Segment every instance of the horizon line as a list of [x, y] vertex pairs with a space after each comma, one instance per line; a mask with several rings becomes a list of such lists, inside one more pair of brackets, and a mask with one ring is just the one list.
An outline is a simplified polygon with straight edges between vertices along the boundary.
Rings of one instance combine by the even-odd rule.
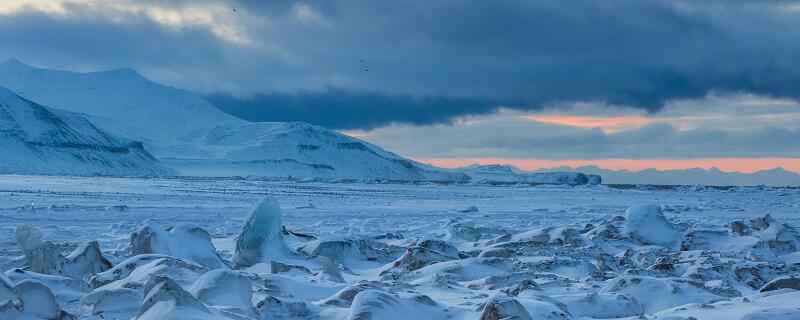
[[709, 170], [713, 168], [725, 173], [752, 174], [761, 171], [767, 171], [779, 169], [800, 175], [800, 158], [711, 158], [677, 159], [650, 158], [644, 159], [631, 159], [615, 158], [587, 160], [583, 159], [565, 159], [559, 160], [527, 158], [484, 158], [480, 157], [458, 158], [421, 158], [413, 157], [415, 161], [440, 167], [454, 169], [476, 164], [483, 165], [510, 165], [526, 171], [554, 169], [561, 167], [568, 167], [572, 169], [587, 166], [594, 166], [602, 169], [618, 171], [625, 170], [632, 172], [639, 172], [651, 169], [661, 171], [667, 171], [697, 169]]

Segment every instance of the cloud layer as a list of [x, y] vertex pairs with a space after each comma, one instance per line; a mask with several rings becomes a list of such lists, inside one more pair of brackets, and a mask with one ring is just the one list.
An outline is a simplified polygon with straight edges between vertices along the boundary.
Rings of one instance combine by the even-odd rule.
[[[654, 159], [737, 158], [800, 158], [800, 104], [781, 100], [766, 100], [758, 97], [737, 95], [724, 97], [710, 96], [700, 101], [686, 100], [669, 103], [661, 112], [654, 114], [641, 110], [607, 107], [600, 104], [573, 105], [569, 110], [554, 109], [534, 113], [505, 110], [499, 114], [466, 118], [454, 126], [439, 125], [419, 127], [403, 125], [396, 125], [353, 134], [394, 151], [417, 159], [436, 158], [490, 158], [554, 160], [563, 159]], [[620, 130], [619, 123], [627, 125]]]
[[648, 159], [774, 159], [800, 159], [800, 40], [800, 5], [790, 1], [675, 1], [593, 0], [576, 2], [499, 0], [466, 3], [457, 0], [419, 1], [371, 1], [145, 0], [141, 1], [69, 0], [9, 0], [0, 2], [0, 58], [16, 57], [35, 66], [80, 71], [132, 67], [155, 81], [194, 91], [228, 112], [251, 121], [304, 121], [346, 131], [404, 155], [420, 159], [470, 159], [493, 158], [549, 161], [553, 160]]
[[40, 66], [84, 70], [132, 66], [153, 79], [206, 94], [228, 111], [251, 120], [301, 120], [343, 129], [378, 127], [393, 123], [429, 124], [451, 123], [460, 117], [492, 113], [501, 106], [522, 111], [587, 101], [658, 111], [670, 100], [703, 98], [711, 91], [721, 94], [746, 92], [771, 97], [797, 99], [800, 95], [800, 46], [795, 37], [800, 28], [800, 8], [789, 1], [641, 1], [625, 0], [568, 2], [560, 1], [494, 1], [469, 3], [453, 0], [429, 1], [192, 1], [10, 1], [0, 5], [0, 53]]

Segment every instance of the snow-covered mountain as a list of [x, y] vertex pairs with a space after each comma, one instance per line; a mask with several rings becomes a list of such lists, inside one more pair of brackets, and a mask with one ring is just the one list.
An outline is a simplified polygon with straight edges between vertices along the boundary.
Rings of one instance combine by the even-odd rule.
[[162, 167], [155, 158], [145, 151], [141, 143], [121, 139], [98, 128], [84, 117], [75, 113], [50, 109], [21, 97], [6, 88], [0, 87], [0, 172], [7, 173], [102, 175], [147, 175], [172, 174], [172, 170]]
[[253, 175], [267, 177], [289, 177], [302, 179], [428, 181], [465, 181], [469, 178], [463, 173], [428, 166], [399, 156], [374, 145], [340, 133], [304, 123], [252, 123], [228, 115], [194, 94], [150, 81], [131, 69], [86, 73], [79, 73], [36, 68], [13, 59], [0, 63], [0, 85], [6, 86], [22, 96], [55, 108], [88, 114], [93, 123], [105, 130], [129, 139], [143, 141], [144, 147], [165, 164], [178, 170], [179, 174], [206, 176]]
[[432, 167], [410, 160], [358, 139], [320, 127], [300, 122], [267, 122], [241, 125], [220, 126], [200, 134], [185, 136], [184, 141], [194, 145], [204, 146], [215, 153], [201, 159], [193, 159], [165, 157], [164, 161], [187, 175], [248, 175], [310, 179], [344, 180], [447, 181], [465, 181], [469, 179], [464, 173]]
[[22, 96], [47, 106], [64, 110], [82, 113], [111, 120], [116, 124], [123, 124], [145, 140], [166, 141], [178, 139], [191, 132], [216, 126], [233, 124], [238, 125], [246, 122], [221, 111], [201, 98], [189, 92], [166, 86], [150, 81], [131, 69], [123, 69], [99, 72], [79, 73], [36, 68], [25, 64], [15, 59], [9, 59], [0, 64], [0, 84]]

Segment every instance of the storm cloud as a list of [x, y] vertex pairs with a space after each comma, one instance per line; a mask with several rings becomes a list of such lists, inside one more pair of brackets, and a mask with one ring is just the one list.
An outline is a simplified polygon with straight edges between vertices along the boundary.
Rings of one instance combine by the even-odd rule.
[[[790, 2], [710, 1], [703, 2], [619, 1], [497, 1], [468, 3], [446, 0], [425, 2], [407, 1], [236, 1], [232, 2], [148, 1], [128, 6], [62, 1], [65, 9], [55, 12], [25, 6], [4, 12], [0, 24], [0, 55], [15, 56], [33, 64], [70, 69], [133, 67], [155, 80], [203, 93], [224, 109], [248, 120], [306, 121], [336, 128], [372, 128], [394, 123], [427, 124], [452, 122], [459, 117], [491, 113], [501, 106], [525, 111], [575, 102], [591, 101], [657, 111], [670, 100], [705, 97], [709, 92], [750, 93], [772, 97], [797, 99], [800, 94], [800, 46], [794, 31], [800, 27], [800, 10]], [[174, 20], [169, 13], [195, 14], [196, 19]]]
[[362, 92], [354, 92], [331, 88], [322, 92], [316, 93], [282, 94], [281, 93], [257, 95], [251, 98], [239, 98], [223, 94], [207, 95], [206, 99], [219, 108], [238, 117], [252, 121], [302, 121], [338, 129], [371, 129], [393, 123], [402, 123], [415, 125], [448, 124], [456, 118], [467, 114], [472, 115], [488, 114], [495, 111], [499, 104], [485, 99], [471, 98], [416, 97], [409, 95], [396, 95]]
[[31, 6], [0, 10], [0, 55], [14, 56], [35, 65], [68, 69], [93, 69], [132, 67], [155, 80], [198, 92], [222, 108], [245, 119], [261, 121], [304, 121], [342, 129], [370, 129], [395, 123], [422, 124], [452, 123], [462, 117], [493, 113], [501, 107], [523, 111], [538, 110], [583, 102], [627, 106], [657, 113], [669, 101], [704, 98], [711, 92], [718, 94], [750, 93], [767, 97], [796, 99], [800, 97], [800, 42], [795, 40], [800, 27], [800, 8], [791, 2], [735, 1], [490, 1], [466, 3], [454, 0], [422, 1], [157, 1], [152, 0], [128, 4], [95, 2], [83, 5], [61, 0], [63, 10], [50, 10]]
[[[311, 37], [311, 42], [299, 45], [309, 51], [321, 44], [326, 52], [318, 56], [332, 57], [335, 63], [348, 63], [340, 60], [366, 57], [371, 70], [359, 76], [345, 76], [352, 84], [331, 83], [335, 90], [323, 89], [313, 93], [269, 93], [240, 98], [238, 104], [230, 97], [222, 107], [249, 119], [266, 120], [306, 120], [337, 128], [368, 128], [393, 123], [447, 123], [460, 116], [493, 112], [499, 106], [520, 110], [539, 110], [545, 107], [579, 101], [594, 101], [658, 111], [669, 101], [702, 98], [709, 93], [752, 93], [772, 97], [797, 98], [800, 93], [800, 48], [792, 36], [800, 27], [797, 8], [781, 2], [713, 2], [589, 1], [578, 2], [546, 1], [529, 2], [511, 1], [480, 2], [467, 5], [455, 2], [437, 1], [424, 3], [393, 3], [359, 2], [318, 4], [320, 15], [337, 29], [321, 31], [324, 37]], [[349, 105], [354, 112], [370, 111], [369, 122], [343, 111]], [[398, 93], [414, 96], [418, 99], [397, 98]], [[431, 101], [427, 110], [418, 102]], [[313, 115], [303, 111], [314, 109]]]

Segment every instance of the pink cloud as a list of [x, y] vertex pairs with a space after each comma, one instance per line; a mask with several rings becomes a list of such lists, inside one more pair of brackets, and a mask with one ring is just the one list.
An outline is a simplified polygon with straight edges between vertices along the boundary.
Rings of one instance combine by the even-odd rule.
[[607, 132], [614, 132], [628, 130], [638, 128], [654, 122], [651, 119], [639, 116], [602, 117], [578, 116], [550, 115], [543, 115], [541, 116], [522, 116], [523, 119], [546, 123], [577, 127], [590, 128], [598, 127]]

